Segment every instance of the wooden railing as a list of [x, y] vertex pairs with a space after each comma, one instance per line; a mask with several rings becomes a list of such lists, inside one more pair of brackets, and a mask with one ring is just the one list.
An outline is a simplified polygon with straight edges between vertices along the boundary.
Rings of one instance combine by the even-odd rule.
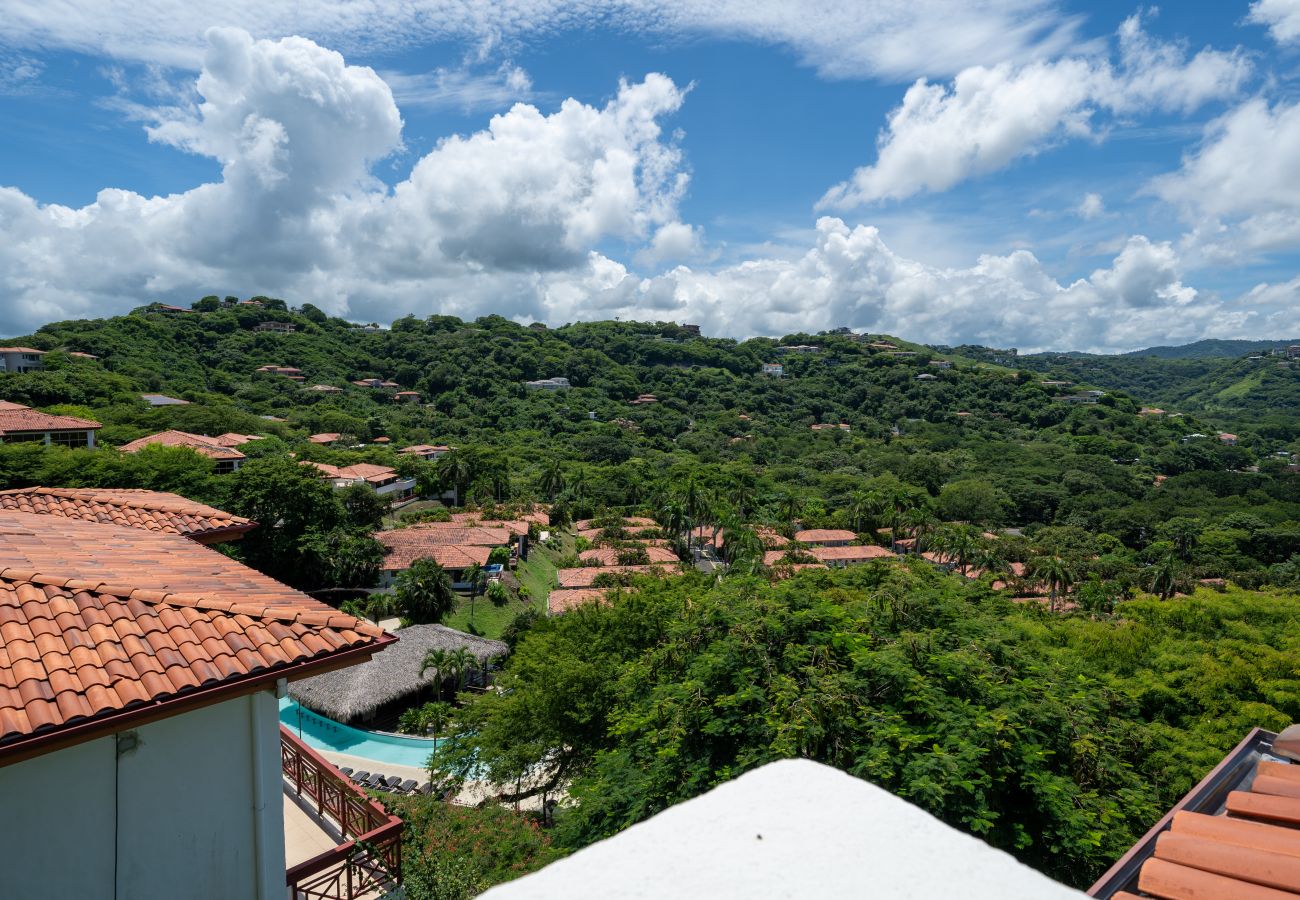
[[358, 900], [365, 897], [377, 897], [401, 883], [401, 839], [403, 823], [346, 778], [329, 762], [281, 725], [282, 773], [298, 796], [313, 802], [319, 815], [331, 817], [340, 829], [344, 842], [330, 850], [287, 870], [286, 880], [293, 900]]

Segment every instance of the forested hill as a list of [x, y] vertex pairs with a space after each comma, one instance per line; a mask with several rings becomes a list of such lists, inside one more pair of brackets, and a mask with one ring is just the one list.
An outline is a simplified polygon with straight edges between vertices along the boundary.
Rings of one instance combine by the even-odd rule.
[[[228, 307], [211, 297], [195, 313], [145, 308], [118, 318], [54, 323], [12, 342], [48, 349], [45, 372], [0, 374], [0, 398], [102, 421], [101, 444], [115, 446], [160, 429], [268, 434], [283, 452], [340, 464], [364, 459], [393, 465], [400, 457], [371, 439], [386, 436], [394, 446], [440, 442], [462, 447], [455, 479], [470, 497], [548, 499], [565, 483], [576, 514], [640, 506], [687, 482], [760, 518], [837, 523], [852, 519], [852, 498], [865, 490], [920, 491], [949, 519], [984, 519], [1017, 526], [1070, 523], [1141, 546], [1164, 519], [1181, 514], [1216, 517], [1243, 508], [1274, 523], [1300, 519], [1294, 479], [1282, 471], [1297, 446], [1294, 416], [1261, 430], [1229, 421], [1240, 441], [1232, 447], [1213, 439], [1213, 425], [1196, 417], [1139, 416], [1155, 393], [1116, 391], [1106, 370], [1084, 371], [1063, 386], [1032, 372], [972, 360], [970, 352], [943, 354], [880, 336], [821, 334], [739, 342], [703, 337], [672, 323], [592, 322], [549, 329], [491, 316], [468, 322], [441, 316], [398, 319], [390, 329], [364, 329], [306, 306], [291, 311], [278, 301]], [[0, 487], [36, 482], [105, 483], [125, 478], [107, 456], [92, 463], [25, 455], [16, 448], [0, 457]], [[420, 402], [395, 402], [394, 392], [351, 385], [370, 376], [421, 393]], [[191, 401], [189, 405], [150, 409], [139, 395], [154, 391]], [[569, 390], [528, 390], [526, 380], [569, 378]], [[300, 368], [304, 382], [255, 371], [266, 364]], [[346, 436], [333, 449], [306, 442], [306, 436], [324, 431]], [[295, 326], [293, 334], [253, 330], [268, 321]], [[784, 377], [761, 374], [764, 362], [784, 365]], [[1080, 394], [1092, 385], [1108, 392], [1095, 403]], [[1154, 361], [1124, 358], [1136, 374]], [[312, 391], [318, 383], [341, 389], [336, 393]], [[1156, 491], [1157, 474], [1170, 479]]]
[[1183, 345], [1169, 346], [1157, 346], [1129, 352], [1124, 356], [1157, 357], [1168, 359], [1197, 359], [1232, 358], [1257, 353], [1266, 353], [1278, 347], [1300, 344], [1300, 338], [1285, 340], [1238, 340], [1206, 339]]
[[1176, 412], [1200, 414], [1224, 427], [1237, 427], [1243, 422], [1280, 436], [1295, 436], [1294, 424], [1300, 413], [1300, 361], [1249, 351], [1245, 355], [1230, 357], [1205, 356], [1181, 358], [1128, 354], [1115, 356], [1043, 354], [1020, 358], [1020, 365], [1053, 378], [1085, 381], [1141, 397], [1145, 402]]

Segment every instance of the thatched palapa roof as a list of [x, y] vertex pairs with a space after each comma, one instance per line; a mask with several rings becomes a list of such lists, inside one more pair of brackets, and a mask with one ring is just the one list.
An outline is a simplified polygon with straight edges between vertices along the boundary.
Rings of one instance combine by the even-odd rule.
[[438, 624], [409, 625], [397, 632], [399, 640], [366, 662], [290, 683], [289, 693], [297, 702], [323, 715], [344, 722], [373, 713], [382, 706], [434, 685], [438, 676], [432, 668], [421, 677], [420, 668], [427, 651], [438, 649], [454, 652], [461, 647], [467, 648], [481, 663], [489, 659], [506, 656], [509, 646], [503, 642], [470, 635]]

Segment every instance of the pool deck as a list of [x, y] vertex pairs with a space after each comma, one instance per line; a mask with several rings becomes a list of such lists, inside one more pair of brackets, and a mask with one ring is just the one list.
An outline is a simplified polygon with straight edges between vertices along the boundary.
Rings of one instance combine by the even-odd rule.
[[[422, 783], [430, 780], [428, 769], [386, 763], [379, 761], [326, 750], [317, 750], [321, 755], [337, 767], [350, 767], [355, 771], [366, 771], [413, 780]], [[496, 792], [486, 782], [478, 781], [466, 782], [462, 789], [452, 800], [458, 804], [470, 806], [475, 806], [495, 796]], [[527, 810], [540, 809], [541, 797], [533, 797], [519, 803], [519, 808]]]

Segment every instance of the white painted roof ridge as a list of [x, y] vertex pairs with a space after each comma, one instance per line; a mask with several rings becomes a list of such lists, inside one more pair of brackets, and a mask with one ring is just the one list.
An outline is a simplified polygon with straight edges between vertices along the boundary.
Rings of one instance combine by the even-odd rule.
[[881, 788], [825, 765], [805, 760], [786, 760], [767, 764], [534, 873], [485, 892], [484, 900], [525, 900], [560, 897], [567, 899], [698, 898], [712, 900], [809, 897], [899, 900], [957, 896], [974, 900], [1078, 900], [1085, 895], [1051, 880], [1007, 854], [953, 828]]

